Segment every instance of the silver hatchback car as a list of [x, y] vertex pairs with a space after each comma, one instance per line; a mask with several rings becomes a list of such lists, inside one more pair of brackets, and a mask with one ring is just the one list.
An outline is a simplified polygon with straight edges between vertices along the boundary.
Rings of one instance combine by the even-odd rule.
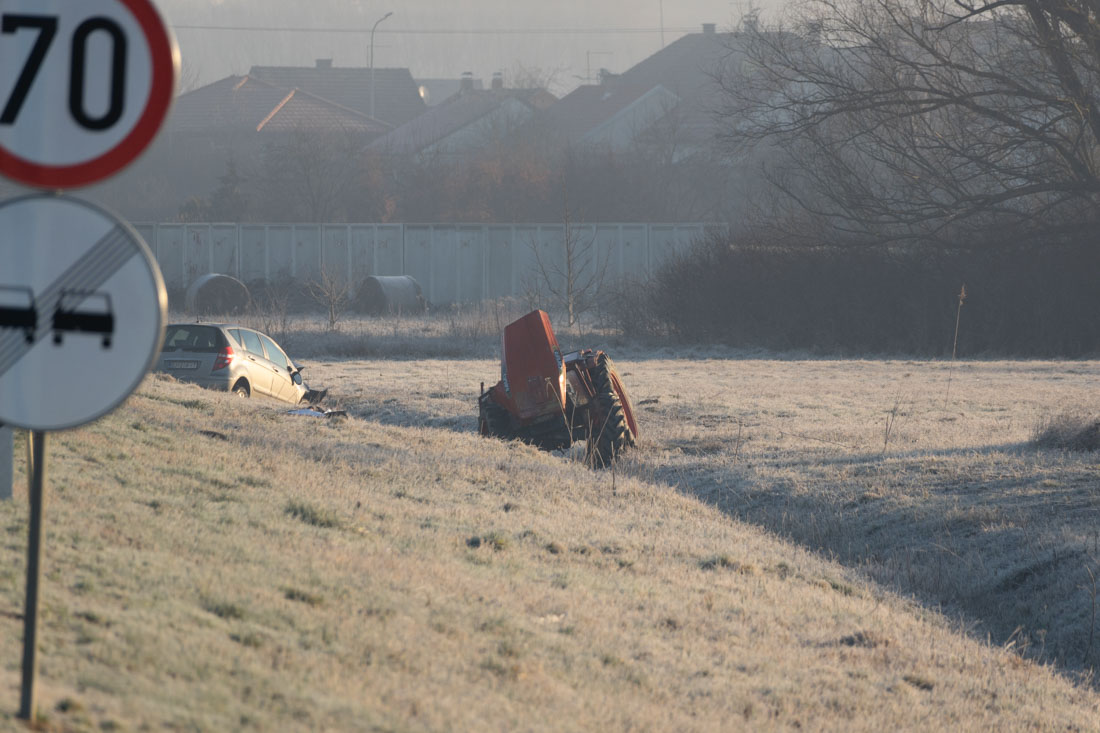
[[196, 383], [209, 388], [232, 391], [240, 396], [265, 395], [293, 404], [305, 401], [319, 401], [318, 394], [304, 384], [300, 367], [294, 364], [275, 341], [261, 332], [234, 324], [176, 323], [167, 325], [165, 340], [155, 370], [169, 374], [179, 380]]

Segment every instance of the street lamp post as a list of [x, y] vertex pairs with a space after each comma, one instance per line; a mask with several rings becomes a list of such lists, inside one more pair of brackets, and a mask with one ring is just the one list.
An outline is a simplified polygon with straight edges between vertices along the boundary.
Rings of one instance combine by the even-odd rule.
[[369, 59], [370, 77], [370, 97], [369, 106], [370, 116], [374, 119], [375, 109], [375, 84], [374, 61], [374, 35], [378, 25], [394, 14], [390, 11], [377, 20], [373, 25], [370, 36], [370, 55]]
[[664, 25], [663, 12], [663, 0], [659, 0], [660, 39], [661, 48], [663, 49], [665, 46]]

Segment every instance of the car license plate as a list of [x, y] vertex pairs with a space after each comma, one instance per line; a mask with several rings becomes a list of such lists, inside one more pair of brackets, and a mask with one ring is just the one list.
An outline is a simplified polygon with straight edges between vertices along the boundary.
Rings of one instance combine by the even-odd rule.
[[169, 369], [197, 369], [199, 366], [199, 361], [191, 360], [169, 360], [166, 362]]

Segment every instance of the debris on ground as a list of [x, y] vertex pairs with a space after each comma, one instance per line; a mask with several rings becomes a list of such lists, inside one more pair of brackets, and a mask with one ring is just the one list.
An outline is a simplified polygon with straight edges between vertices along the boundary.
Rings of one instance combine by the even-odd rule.
[[309, 389], [302, 398], [302, 401], [312, 405], [319, 404], [328, 395], [328, 390], [327, 388], [323, 390], [319, 390]]
[[305, 416], [325, 418], [342, 417], [347, 417], [347, 410], [339, 409], [330, 409], [322, 410], [312, 407], [307, 407], [288, 411], [287, 414], [297, 416]]

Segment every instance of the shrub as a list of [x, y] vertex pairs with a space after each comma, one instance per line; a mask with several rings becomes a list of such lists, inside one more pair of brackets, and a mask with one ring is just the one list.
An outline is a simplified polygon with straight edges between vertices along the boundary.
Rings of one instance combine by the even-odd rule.
[[508, 549], [512, 543], [511, 537], [503, 532], [497, 531], [493, 531], [482, 537], [482, 543], [497, 551], [502, 551]]
[[300, 589], [288, 587], [284, 589], [284, 597], [289, 600], [294, 601], [301, 602], [311, 606], [319, 606], [323, 604], [324, 600], [321, 595], [308, 592]]
[[223, 619], [230, 620], [239, 620], [244, 618], [245, 612], [243, 608], [235, 603], [210, 599], [203, 600], [203, 608], [208, 612]]
[[1080, 451], [1092, 451], [1100, 449], [1100, 419], [1093, 415], [1072, 411], [1061, 413], [1045, 419], [1035, 428], [1032, 442], [1040, 448]]
[[285, 509], [287, 514], [311, 525], [323, 528], [334, 528], [339, 526], [339, 521], [334, 512], [302, 502], [290, 501]]

